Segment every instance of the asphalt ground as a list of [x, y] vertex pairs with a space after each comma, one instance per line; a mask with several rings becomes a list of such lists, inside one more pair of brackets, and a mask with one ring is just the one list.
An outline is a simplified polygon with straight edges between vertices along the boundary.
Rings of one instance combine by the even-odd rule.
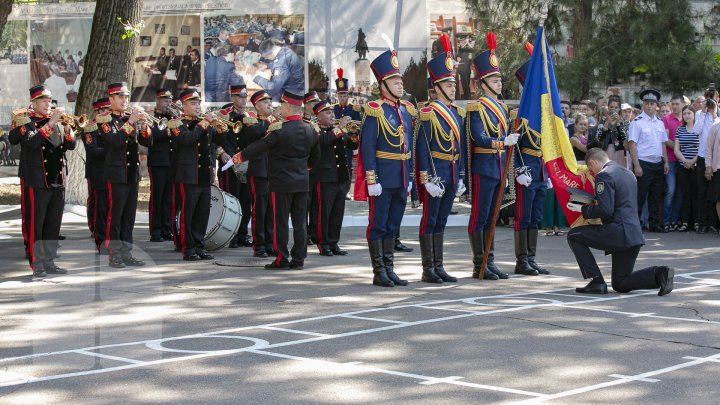
[[[24, 258], [19, 223], [8, 210], [0, 225], [0, 404], [112, 404], [123, 403], [184, 404], [284, 404], [409, 403], [432, 404], [536, 402], [563, 403], [673, 403], [716, 404], [720, 354], [720, 238], [716, 235], [646, 234], [647, 244], [639, 256], [638, 268], [658, 263], [676, 267], [675, 290], [665, 298], [650, 290], [600, 296], [577, 295], [573, 288], [584, 285], [564, 236], [540, 236], [538, 261], [552, 271], [550, 276], [512, 276], [509, 280], [479, 281], [470, 278], [471, 264], [465, 227], [448, 227], [445, 247], [446, 267], [460, 282], [437, 285], [421, 283], [417, 226], [402, 227], [403, 241], [416, 251], [396, 254], [396, 273], [410, 281], [409, 287], [374, 288], [362, 227], [344, 227], [341, 245], [351, 253], [344, 257], [321, 257], [311, 248], [303, 271], [267, 271], [260, 267], [269, 260], [252, 258], [250, 248], [215, 251], [216, 262], [182, 262], [169, 243], [149, 243], [146, 223], [136, 224], [134, 255], [148, 262], [145, 267], [119, 270], [107, 267], [107, 257], [94, 255], [88, 230], [78, 215], [66, 213], [62, 231], [65, 236], [57, 263], [71, 272], [33, 281]], [[514, 264], [512, 228], [498, 228], [495, 258], [499, 266], [510, 273]], [[609, 258], [596, 251], [599, 263], [609, 281]]]

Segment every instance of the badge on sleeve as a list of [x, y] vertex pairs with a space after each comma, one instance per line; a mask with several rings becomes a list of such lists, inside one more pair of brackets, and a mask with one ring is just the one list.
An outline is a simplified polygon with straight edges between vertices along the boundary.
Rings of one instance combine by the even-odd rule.
[[600, 195], [601, 194], [604, 192], [604, 183], [602, 182], [598, 182], [600, 183], [597, 183], [595, 188], [596, 190], [596, 194]]

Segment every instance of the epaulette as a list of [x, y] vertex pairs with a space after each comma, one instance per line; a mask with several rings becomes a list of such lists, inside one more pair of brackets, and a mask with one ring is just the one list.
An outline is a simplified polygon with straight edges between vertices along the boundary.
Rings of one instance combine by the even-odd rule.
[[452, 105], [456, 108], [457, 111], [461, 118], [465, 118], [466, 117], [466, 113], [465, 109], [453, 103]]
[[16, 127], [25, 125], [31, 122], [31, 120], [27, 109], [19, 109], [21, 110], [16, 110], [12, 112], [12, 127]]
[[311, 125], [316, 133], [320, 133], [320, 128], [317, 123], [313, 121], [311, 124]]
[[468, 102], [466, 106], [466, 109], [467, 113], [471, 112], [480, 111], [483, 109], [483, 105], [479, 102]]
[[277, 121], [271, 123], [268, 127], [267, 131], [269, 132], [276, 131], [282, 128], [282, 121], [278, 120], [275, 120]]
[[429, 121], [431, 120], [434, 113], [433, 114], [433, 109], [430, 107], [424, 107], [420, 109], [420, 112], [419, 117], [421, 121]]
[[352, 104], [352, 107], [353, 111], [357, 112], [361, 112], [362, 110], [362, 106], [358, 104]]
[[272, 124], [280, 120], [275, 116], [273, 115], [270, 115], [266, 117], [265, 120], [267, 123]]
[[417, 115], [417, 111], [414, 105], [410, 102], [405, 100], [401, 100], [401, 104], [405, 106], [406, 109], [411, 116], [416, 117]]
[[100, 114], [95, 117], [95, 121], [99, 124], [108, 123], [112, 121], [112, 117], [110, 113], [111, 112], [105, 112], [107, 113]]
[[382, 101], [371, 101], [365, 104], [365, 112], [366, 116], [375, 117], [380, 117], [384, 115], [384, 112], [382, 106]]
[[90, 121], [84, 128], [84, 133], [91, 133], [97, 131], [98, 127], [96, 122], [94, 121]]
[[171, 119], [167, 124], [167, 128], [170, 129], [174, 129], [179, 128], [183, 124], [181, 120], [178, 118], [173, 118], [175, 119]]
[[640, 115], [633, 120], [633, 121], [637, 121], [642, 119], [642, 115]]
[[242, 121], [244, 125], [253, 125], [257, 124], [258, 120], [256, 115], [253, 111], [248, 111], [247, 113], [246, 111]]

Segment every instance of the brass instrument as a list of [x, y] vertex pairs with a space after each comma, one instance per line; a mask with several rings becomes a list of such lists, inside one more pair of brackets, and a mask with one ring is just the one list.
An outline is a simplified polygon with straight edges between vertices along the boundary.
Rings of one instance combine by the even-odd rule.
[[[353, 134], [358, 132], [360, 127], [360, 122], [355, 120], [350, 120], [352, 121], [349, 121], [345, 128], [344, 128], [346, 132], [353, 133]], [[335, 126], [339, 126], [340, 122], [340, 118], [335, 120]]]
[[[165, 118], [161, 118], [155, 117], [151, 115], [146, 112], [142, 111], [138, 120], [138, 123], [146, 123], [150, 121], [157, 125], [159, 130], [164, 130], [167, 126], [168, 120]], [[124, 113], [125, 116], [130, 116], [133, 111], [131, 110], [125, 110]]]
[[76, 116], [68, 113], [64, 113], [60, 118], [60, 122], [64, 125], [68, 125], [74, 129], [83, 128], [87, 125], [88, 121], [88, 117], [84, 114], [80, 116]]
[[[219, 133], [223, 133], [228, 132], [230, 128], [228, 124], [236, 124], [226, 120], [220, 119], [216, 113], [216, 119], [211, 122], [212, 127]], [[204, 119], [206, 115], [207, 114], [198, 116], [198, 119]], [[234, 132], [234, 127], [233, 130]]]
[[[226, 132], [228, 127], [229, 128], [233, 130], [231, 131], [236, 134], [240, 133], [242, 129], [242, 123], [240, 122], [233, 122], [229, 120], [220, 117], [219, 113], [217, 116], [216, 114], [217, 120], [218, 121], [219, 121], [227, 127]], [[223, 131], [218, 131], [221, 132], [225, 132]]]
[[182, 116], [184, 114], [183, 113], [179, 107], [173, 102], [171, 102], [168, 106], [168, 110], [170, 113], [174, 118], [178, 118]]

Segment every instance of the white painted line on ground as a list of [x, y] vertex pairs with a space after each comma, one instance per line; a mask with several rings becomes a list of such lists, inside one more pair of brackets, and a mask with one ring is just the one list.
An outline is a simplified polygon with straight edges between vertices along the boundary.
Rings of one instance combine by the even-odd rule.
[[418, 308], [437, 310], [444, 311], [449, 311], [466, 313], [481, 314], [485, 313], [486, 312], [480, 311], [476, 311], [460, 309], [451, 308], [437, 307], [422, 305], [417, 305]]
[[115, 356], [107, 355], [95, 352], [84, 350], [79, 350], [74, 353], [90, 356], [101, 358], [123, 362], [133, 364], [144, 364], [145, 362], [127, 358]]
[[355, 315], [341, 315], [340, 317], [359, 320], [363, 320], [390, 323], [402, 325], [407, 325], [408, 323], [409, 322], [403, 321], [391, 320], [385, 319], [381, 319], [368, 317], [364, 317]]
[[616, 378], [633, 381], [652, 383], [656, 383], [662, 380], [657, 379], [643, 378], [637, 377], [618, 374], [612, 374], [608, 377]]
[[[705, 358], [690, 356], [686, 356], [682, 358], [684, 359], [693, 360], [700, 360]], [[711, 363], [720, 363], [720, 359], [717, 359], [713, 360], [706, 360], [706, 362]]]
[[440, 378], [433, 377], [384, 369], [372, 366], [346, 363], [340, 363], [324, 360], [295, 356], [262, 350], [249, 350], [250, 353], [300, 361], [318, 366], [321, 369], [327, 368], [362, 371], [378, 373], [414, 379], [421, 380], [427, 385], [438, 384], [442, 383], [446, 384], [463, 386], [487, 390], [537, 397], [544, 395], [539, 393], [502, 387], [458, 381], [461, 377], [456, 376]]
[[720, 322], [701, 319], [688, 318], [672, 317], [668, 316], [656, 315], [653, 313], [635, 313], [616, 310], [612, 310], [599, 308], [586, 307], [584, 306], [580, 307], [576, 307], [571, 304], [563, 307], [568, 308], [591, 311], [616, 314], [619, 315], [624, 315], [633, 318], [639, 318], [643, 317], [657, 319], [661, 319], [677, 321], [684, 322], [705, 323], [710, 324], [720, 324]]
[[332, 337], [333, 335], [319, 333], [292, 329], [283, 328], [268, 326], [263, 326], [262, 329], [264, 329], [284, 332], [297, 334], [301, 334], [320, 337]]

